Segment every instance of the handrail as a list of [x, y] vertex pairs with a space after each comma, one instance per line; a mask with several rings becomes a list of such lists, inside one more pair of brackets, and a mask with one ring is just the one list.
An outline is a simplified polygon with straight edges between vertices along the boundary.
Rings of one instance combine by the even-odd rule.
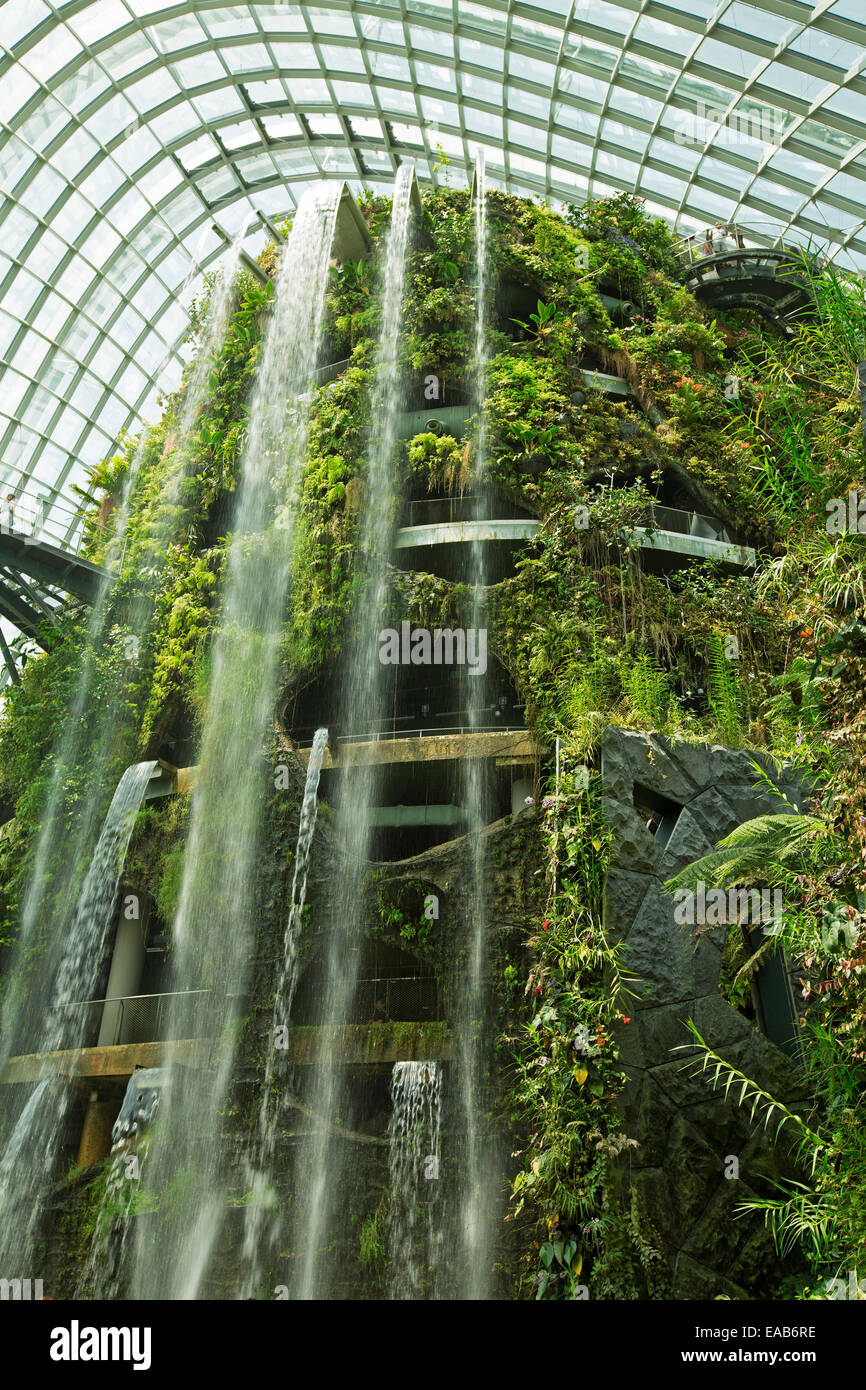
[[[495, 725], [451, 726], [400, 731], [389, 730], [376, 733], [349, 735], [341, 735], [336, 738], [337, 745], [344, 744], [393, 741], [397, 739], [420, 738], [459, 734], [488, 733], [494, 732], [516, 735], [530, 735], [530, 730], [524, 726], [506, 728], [501, 724]], [[296, 741], [294, 745], [297, 749], [312, 747], [313, 739]]]
[[82, 1007], [87, 1005], [123, 1002], [141, 999], [151, 999], [176, 997], [188, 995], [199, 995], [210, 994], [211, 990], [190, 990], [156, 993], [150, 993], [128, 996], [110, 996], [103, 998], [84, 1001], [74, 1001], [72, 1007]]

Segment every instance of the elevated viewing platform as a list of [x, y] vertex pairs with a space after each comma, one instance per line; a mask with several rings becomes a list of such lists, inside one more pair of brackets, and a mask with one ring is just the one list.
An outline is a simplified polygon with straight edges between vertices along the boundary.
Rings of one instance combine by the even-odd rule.
[[713, 309], [749, 308], [758, 312], [784, 334], [790, 335], [794, 330], [796, 320], [809, 313], [815, 303], [807, 279], [798, 269], [793, 253], [783, 250], [739, 249], [715, 255], [703, 257], [687, 265], [681, 276], [683, 285], [702, 302]]
[[677, 557], [715, 560], [739, 568], [755, 568], [757, 561], [755, 549], [734, 541], [725, 525], [716, 518], [691, 511], [656, 505], [647, 514], [647, 524], [633, 528], [641, 549], [669, 558], [669, 567], [675, 565]]
[[0, 566], [7, 567], [90, 603], [94, 601], [107, 572], [102, 567], [25, 532], [0, 527]]
[[609, 395], [624, 397], [629, 397], [633, 395], [632, 389], [627, 381], [614, 374], [594, 369], [572, 366], [570, 370], [572, 376], [583, 386], [590, 389], [597, 389]]
[[536, 520], [516, 518], [456, 522], [444, 522], [399, 528], [395, 540], [395, 549], [402, 550], [438, 545], [465, 544], [477, 541], [512, 542], [533, 539], [541, 524]]

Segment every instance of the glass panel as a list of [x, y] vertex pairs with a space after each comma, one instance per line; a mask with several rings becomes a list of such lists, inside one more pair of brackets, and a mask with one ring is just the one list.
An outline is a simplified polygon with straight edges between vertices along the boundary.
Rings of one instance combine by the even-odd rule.
[[260, 154], [250, 158], [246, 158], [236, 161], [236, 168], [245, 182], [252, 183], [260, 182], [266, 179], [273, 179], [276, 175], [276, 169], [270, 157], [265, 154]]
[[272, 70], [273, 64], [267, 50], [263, 44], [248, 44], [223, 50], [227, 66], [232, 73], [253, 72], [267, 72]]
[[795, 98], [810, 103], [817, 100], [821, 94], [828, 90], [828, 77], [808, 74], [795, 67], [792, 63], [772, 62], [761, 74], [761, 83]]
[[512, 168], [531, 176], [537, 181], [544, 182], [546, 174], [546, 166], [542, 161], [517, 154], [512, 154], [510, 158], [510, 164]]
[[310, 30], [317, 35], [333, 35], [354, 36], [356, 31], [351, 16], [323, 8], [305, 8]]
[[434, 30], [410, 25], [409, 30], [413, 51], [419, 50], [453, 58], [454, 54], [452, 35]]
[[299, 105], [310, 104], [328, 106], [332, 104], [328, 87], [324, 80], [306, 78], [288, 77], [285, 82], [294, 102]]
[[0, 224], [0, 238], [2, 238], [2, 245], [6, 252], [12, 255], [19, 255], [38, 226], [36, 219], [19, 206], [6, 204], [8, 209], [5, 216]]
[[416, 60], [414, 65], [417, 81], [419, 85], [456, 93], [456, 74], [450, 69], [445, 67]]
[[148, 35], [160, 52], [167, 54], [202, 42], [204, 38], [204, 31], [193, 14], [186, 14], [163, 22], [148, 26]]
[[373, 95], [368, 85], [364, 84], [334, 81], [332, 85], [336, 100], [343, 106], [352, 107], [362, 107], [371, 108], [375, 106]]
[[111, 160], [103, 159], [86, 179], [78, 185], [82, 194], [98, 207], [102, 206], [109, 198], [124, 182], [124, 176], [122, 172]]
[[17, 127], [18, 136], [37, 150], [42, 150], [58, 135], [69, 120], [68, 114], [60, 104], [50, 97], [44, 97], [37, 110]]
[[35, 77], [44, 83], [81, 52], [79, 41], [64, 26], [55, 24], [45, 38], [28, 51], [25, 60], [27, 68]]
[[99, 56], [100, 61], [115, 82], [153, 61], [154, 53], [153, 47], [142, 34], [132, 34], [110, 48], [100, 51]]
[[219, 10], [214, 10], [206, 12], [203, 19], [210, 33], [216, 38], [226, 38], [238, 35], [255, 32], [256, 28], [255, 22], [248, 8], [244, 6], [232, 6]]
[[304, 16], [299, 6], [284, 4], [277, 2], [269, 5], [258, 5], [253, 8], [253, 12], [266, 32], [281, 32], [304, 31], [308, 28]]
[[180, 87], [186, 92], [210, 82], [225, 80], [225, 69], [216, 54], [212, 52], [204, 52], [193, 57], [179, 60], [171, 65], [171, 71]]
[[8, 0], [3, 7], [3, 39], [6, 47], [11, 48], [50, 14], [49, 8], [40, 0]]
[[549, 97], [545, 97], [510, 86], [508, 90], [507, 101], [507, 110], [534, 116], [545, 121], [547, 120], [550, 107]]
[[56, 171], [48, 165], [43, 165], [28, 184], [26, 198], [28, 208], [38, 216], [43, 217], [54, 204], [68, 186]]
[[97, 95], [110, 89], [110, 83], [103, 69], [94, 60], [88, 60], [60, 85], [54, 91], [60, 102], [77, 114], [93, 101]]
[[198, 188], [205, 199], [212, 203], [232, 192], [237, 192], [237, 184], [233, 174], [229, 169], [221, 169], [198, 180]]
[[74, 179], [99, 150], [99, 145], [84, 127], [72, 127], [63, 143], [55, 153], [54, 158], [70, 179]]
[[11, 191], [16, 185], [32, 168], [37, 167], [39, 162], [35, 153], [16, 136], [7, 139], [0, 150], [0, 180], [5, 191]]
[[365, 69], [363, 52], [359, 49], [348, 45], [322, 45], [321, 50], [323, 62], [330, 71], [354, 73], [363, 73]]
[[371, 71], [375, 76], [410, 84], [411, 78], [408, 61], [404, 58], [393, 54], [368, 50], [367, 56]]

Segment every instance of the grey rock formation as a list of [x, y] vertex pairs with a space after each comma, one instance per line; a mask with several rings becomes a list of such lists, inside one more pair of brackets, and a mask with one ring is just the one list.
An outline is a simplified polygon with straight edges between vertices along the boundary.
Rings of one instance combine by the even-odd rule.
[[[633, 998], [624, 997], [623, 1012], [632, 1022], [618, 1026], [617, 1040], [628, 1081], [620, 1098], [624, 1130], [639, 1143], [617, 1171], [624, 1204], [633, 1188], [642, 1218], [656, 1233], [664, 1254], [671, 1295], [677, 1299], [745, 1298], [771, 1276], [777, 1258], [761, 1218], [740, 1216], [736, 1210], [747, 1195], [768, 1191], [768, 1180], [794, 1170], [788, 1140], [743, 1108], [688, 1065], [689, 1053], [675, 1050], [692, 1041], [686, 1025], [691, 1018], [710, 1047], [776, 1097], [795, 1108], [806, 1093], [799, 1067], [718, 992], [726, 928], [699, 936], [674, 922], [674, 898], [663, 889], [663, 881], [706, 852], [745, 819], [788, 809], [761, 787], [749, 752], [674, 741], [618, 729], [607, 729], [602, 747], [604, 813], [614, 832], [614, 854], [606, 885], [605, 924], [609, 939], [624, 942], [624, 965], [634, 975]], [[775, 770], [758, 758], [795, 805], [802, 805], [804, 793], [792, 768]], [[665, 825], [654, 832], [634, 803], [663, 807]], [[738, 1161], [739, 1177], [728, 1177], [732, 1157]]]

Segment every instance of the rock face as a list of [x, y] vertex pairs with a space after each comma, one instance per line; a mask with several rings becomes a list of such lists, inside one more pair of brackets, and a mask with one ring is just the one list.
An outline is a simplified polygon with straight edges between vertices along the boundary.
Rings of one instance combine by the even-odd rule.
[[[636, 1192], [638, 1212], [662, 1245], [671, 1295], [676, 1299], [743, 1298], [774, 1273], [773, 1243], [758, 1215], [739, 1216], [736, 1209], [747, 1196], [772, 1193], [767, 1180], [794, 1171], [785, 1130], [774, 1144], [775, 1123], [766, 1131], [760, 1114], [750, 1123], [748, 1108], [738, 1108], [733, 1087], [727, 1101], [706, 1075], [693, 1075], [686, 1054], [672, 1050], [691, 1041], [685, 1023], [691, 1018], [709, 1046], [775, 1097], [794, 1107], [805, 1095], [805, 1082], [796, 1064], [719, 994], [725, 926], [697, 939], [674, 921], [674, 900], [662, 887], [663, 881], [712, 848], [743, 821], [782, 809], [779, 802], [753, 785], [758, 780], [752, 761], [765, 764], [761, 754], [678, 742], [619, 729], [607, 729], [602, 748], [603, 811], [616, 839], [606, 888], [605, 923], [610, 941], [624, 941], [624, 965], [635, 978], [622, 1012], [632, 1021], [619, 1027], [620, 1055], [628, 1080], [620, 1099], [624, 1130], [640, 1144], [617, 1174], [623, 1202], [630, 1184]], [[789, 768], [773, 780], [799, 809], [806, 793]], [[645, 806], [653, 808], [652, 825], [645, 824]]]

